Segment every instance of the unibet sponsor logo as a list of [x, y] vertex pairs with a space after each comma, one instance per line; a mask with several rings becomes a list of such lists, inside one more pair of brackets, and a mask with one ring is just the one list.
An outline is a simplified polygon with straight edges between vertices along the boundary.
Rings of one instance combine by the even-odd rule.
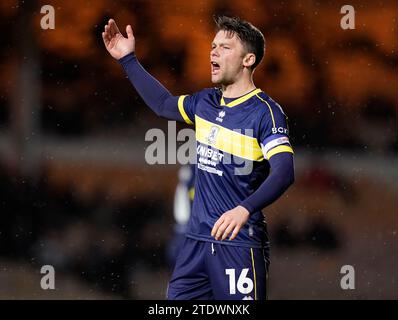
[[207, 158], [217, 163], [222, 161], [224, 154], [216, 150], [209, 148], [206, 146], [202, 145], [198, 145], [197, 150], [197, 154], [201, 157]]

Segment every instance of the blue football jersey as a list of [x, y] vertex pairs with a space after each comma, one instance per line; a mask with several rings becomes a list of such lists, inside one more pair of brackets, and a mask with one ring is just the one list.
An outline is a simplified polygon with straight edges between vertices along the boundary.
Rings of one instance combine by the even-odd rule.
[[[256, 89], [239, 98], [231, 99], [224, 98], [220, 89], [216, 88], [209, 88], [190, 95], [181, 95], [178, 100], [178, 107], [182, 117], [187, 123], [195, 125], [197, 154], [195, 189], [195, 194], [192, 211], [187, 230], [187, 237], [198, 240], [217, 242], [211, 235], [211, 231], [215, 223], [223, 213], [234, 208], [254, 192], [268, 176], [270, 168], [268, 160], [275, 154], [283, 152], [294, 153], [289, 141], [287, 119], [281, 107], [271, 98], [260, 89]], [[252, 212], [248, 221], [234, 240], [217, 241], [222, 244], [251, 247], [263, 247], [268, 246], [268, 238], [264, 216], [261, 211]]]

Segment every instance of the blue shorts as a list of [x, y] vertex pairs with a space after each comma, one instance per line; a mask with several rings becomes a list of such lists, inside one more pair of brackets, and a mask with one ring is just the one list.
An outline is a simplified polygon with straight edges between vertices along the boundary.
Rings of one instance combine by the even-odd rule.
[[240, 247], [190, 239], [186, 238], [177, 259], [176, 265], [168, 287], [167, 300], [266, 300], [267, 290], [266, 291], [269, 262], [269, 250], [265, 249]]

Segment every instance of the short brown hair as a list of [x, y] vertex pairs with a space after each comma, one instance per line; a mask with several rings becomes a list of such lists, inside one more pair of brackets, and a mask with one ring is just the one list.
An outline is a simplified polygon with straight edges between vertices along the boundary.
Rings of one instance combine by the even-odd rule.
[[265, 49], [265, 39], [261, 31], [254, 26], [250, 23], [244, 20], [242, 20], [236, 17], [220, 16], [214, 16], [214, 20], [216, 25], [216, 30], [217, 32], [222, 30], [236, 35], [240, 39], [244, 45], [248, 53], [252, 53], [256, 56], [256, 60], [252, 67], [252, 69], [256, 68], [264, 57]]

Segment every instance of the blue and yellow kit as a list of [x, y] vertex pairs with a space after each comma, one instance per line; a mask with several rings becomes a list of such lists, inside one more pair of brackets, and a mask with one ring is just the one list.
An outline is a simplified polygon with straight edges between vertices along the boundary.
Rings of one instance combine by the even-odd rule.
[[[269, 260], [269, 243], [265, 220], [261, 210], [265, 206], [271, 203], [286, 190], [294, 178], [292, 148], [289, 141], [287, 119], [280, 106], [260, 89], [256, 89], [240, 97], [232, 99], [223, 98], [222, 91], [216, 88], [205, 89], [190, 95], [174, 96], [146, 71], [139, 63], [133, 53], [119, 59], [130, 80], [147, 105], [159, 116], [195, 125], [196, 145], [195, 194], [185, 239], [178, 256], [168, 288], [167, 299], [265, 299]], [[217, 241], [211, 237], [211, 230], [220, 216], [240, 204], [250, 212], [250, 218], [234, 240]]]
[[[231, 99], [223, 98], [221, 90], [217, 88], [203, 90], [191, 95], [180, 96], [178, 100], [178, 107], [182, 117], [189, 124], [195, 124], [196, 135], [197, 167], [195, 186], [195, 198], [193, 204], [192, 212], [187, 231], [187, 236], [192, 239], [216, 242], [210, 234], [214, 224], [223, 213], [234, 208], [256, 190], [267, 177], [269, 173], [269, 164], [267, 160], [276, 154], [283, 152], [293, 153], [288, 136], [288, 129], [286, 116], [280, 106], [271, 98], [260, 89], [256, 89], [239, 98]], [[260, 248], [269, 245], [264, 217], [261, 211], [252, 212], [248, 222], [233, 241], [222, 241], [221, 244]]]

